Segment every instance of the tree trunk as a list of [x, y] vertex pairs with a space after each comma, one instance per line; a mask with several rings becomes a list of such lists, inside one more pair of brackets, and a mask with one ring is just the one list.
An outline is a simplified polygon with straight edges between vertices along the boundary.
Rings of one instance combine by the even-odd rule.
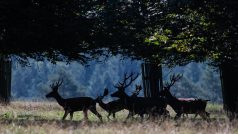
[[144, 96], [147, 97], [158, 97], [159, 95], [159, 91], [163, 88], [162, 77], [162, 69], [161, 65], [149, 63], [144, 63], [140, 66], [142, 66], [142, 76], [144, 92]]
[[11, 61], [3, 56], [0, 56], [0, 102], [3, 103], [9, 103], [11, 94]]
[[237, 118], [238, 112], [238, 76], [238, 66], [234, 65], [236, 64], [228, 63], [226, 63], [220, 66], [220, 73], [222, 89], [224, 108], [224, 109], [227, 113], [228, 117], [231, 119]]

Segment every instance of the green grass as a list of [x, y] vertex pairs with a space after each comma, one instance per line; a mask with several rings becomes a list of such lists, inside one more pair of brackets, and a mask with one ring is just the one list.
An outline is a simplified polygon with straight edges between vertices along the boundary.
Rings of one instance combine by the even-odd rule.
[[[55, 134], [56, 133], [94, 133], [98, 134], [117, 133], [131, 133], [135, 134], [160, 133], [186, 133], [190, 134], [197, 133], [238, 133], [238, 121], [234, 121], [230, 122], [225, 115], [224, 111], [222, 109], [222, 105], [214, 104], [210, 104], [207, 106], [207, 110], [211, 115], [211, 121], [209, 122], [203, 120], [199, 117], [194, 119], [192, 114], [187, 118], [182, 118], [179, 120], [175, 121], [172, 117], [168, 119], [164, 120], [145, 120], [141, 123], [139, 116], [132, 120], [124, 121], [128, 113], [126, 110], [117, 113], [117, 117], [116, 120], [110, 120], [108, 121], [106, 117], [107, 113], [103, 111], [100, 107], [97, 108], [99, 112], [103, 117], [103, 123], [100, 122], [99, 119], [90, 112], [89, 113], [89, 121], [87, 122], [83, 120], [83, 112], [75, 112], [73, 120], [69, 120], [69, 116], [64, 122], [61, 119], [64, 113], [62, 108], [57, 104], [53, 102], [13, 102], [9, 105], [5, 106], [0, 106], [0, 133], [12, 134], [13, 133], [21, 134], [32, 133], [42, 134], [49, 133]], [[169, 107], [168, 108], [171, 113], [171, 117], [175, 115], [174, 111]]]

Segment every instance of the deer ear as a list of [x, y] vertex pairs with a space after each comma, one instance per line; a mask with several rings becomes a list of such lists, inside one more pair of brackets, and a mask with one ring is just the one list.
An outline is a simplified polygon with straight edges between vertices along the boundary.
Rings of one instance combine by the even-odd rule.
[[103, 96], [109, 95], [108, 94], [108, 89], [106, 88], [105, 87], [104, 92]]

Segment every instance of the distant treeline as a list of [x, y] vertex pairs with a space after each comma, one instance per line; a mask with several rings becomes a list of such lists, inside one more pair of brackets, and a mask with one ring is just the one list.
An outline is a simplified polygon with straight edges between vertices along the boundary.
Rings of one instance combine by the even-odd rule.
[[[45, 99], [45, 94], [50, 91], [49, 85], [60, 77], [64, 79], [63, 84], [59, 91], [61, 95], [66, 98], [70, 97], [83, 96], [88, 96], [95, 97], [100, 94], [102, 94], [103, 90], [105, 87], [109, 88], [110, 94], [113, 90], [117, 90], [112, 86], [118, 82], [123, 76], [124, 72], [140, 72], [141, 61], [122, 60], [118, 57], [112, 57], [107, 61], [99, 63], [91, 62], [88, 66], [84, 66], [77, 63], [76, 62], [68, 64], [64, 63], [59, 63], [55, 65], [48, 62], [37, 62], [30, 60], [29, 66], [22, 67], [21, 65], [14, 61], [13, 67], [12, 82], [12, 99]], [[221, 88], [220, 84], [219, 73], [205, 64], [191, 63], [183, 67], [177, 67], [173, 69], [169, 69], [163, 66], [163, 79], [166, 81], [171, 73], [183, 73], [183, 78], [174, 85], [172, 92], [178, 97], [197, 97], [202, 98], [209, 99], [213, 102], [220, 103], [222, 102]], [[141, 77], [137, 77], [139, 78], [127, 89], [129, 95], [134, 89], [136, 84], [142, 84]], [[141, 97], [144, 94], [141, 92]], [[113, 99], [108, 97], [107, 99]]]

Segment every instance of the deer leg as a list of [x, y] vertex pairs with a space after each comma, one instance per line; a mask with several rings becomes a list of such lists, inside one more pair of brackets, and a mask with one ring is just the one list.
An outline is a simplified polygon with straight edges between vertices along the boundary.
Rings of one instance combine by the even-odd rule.
[[69, 110], [65, 110], [65, 112], [62, 118], [62, 121], [63, 119], [64, 121], [67, 116], [69, 112], [67, 111]]
[[177, 113], [175, 117], [175, 119], [177, 119], [181, 117], [181, 113]]
[[127, 117], [126, 120], [133, 116], [133, 113], [131, 112], [129, 112]]
[[88, 116], [87, 111], [89, 109], [84, 109], [83, 111], [84, 115], [84, 119], [87, 120], [88, 120]]
[[205, 111], [206, 116], [209, 118], [210, 118], [210, 113], [209, 113]]
[[184, 118], [188, 118], [188, 114], [184, 114]]
[[203, 119], [207, 119], [207, 117], [206, 112], [200, 112], [199, 114]]
[[113, 118], [115, 119], [115, 111], [113, 114]]
[[205, 113], [207, 121], [211, 121], [210, 117], [210, 113], [209, 113], [205, 111]]
[[111, 112], [109, 112], [107, 117], [108, 119], [109, 121], [110, 119]]
[[143, 121], [143, 117], [144, 117], [143, 113], [140, 114], [141, 120], [142, 123]]
[[194, 119], [197, 117], [198, 113], [196, 113], [194, 117]]
[[70, 120], [74, 119], [73, 118], [73, 112], [70, 112]]
[[95, 106], [94, 106], [90, 108], [90, 111], [96, 115], [100, 120], [102, 123], [102, 117], [97, 111]]
[[206, 120], [207, 119], [209, 119], [209, 113], [205, 111], [200, 113], [199, 114], [202, 118]]

